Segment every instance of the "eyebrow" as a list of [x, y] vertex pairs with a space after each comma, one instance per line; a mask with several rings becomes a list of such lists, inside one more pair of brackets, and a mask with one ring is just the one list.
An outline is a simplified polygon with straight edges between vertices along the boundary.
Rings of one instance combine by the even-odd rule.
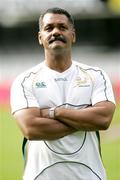
[[[50, 26], [54, 26], [54, 23], [50, 23], [48, 24], [47, 24], [43, 27], [45, 28]], [[63, 23], [56, 23], [60, 26], [69, 26], [67, 24]]]

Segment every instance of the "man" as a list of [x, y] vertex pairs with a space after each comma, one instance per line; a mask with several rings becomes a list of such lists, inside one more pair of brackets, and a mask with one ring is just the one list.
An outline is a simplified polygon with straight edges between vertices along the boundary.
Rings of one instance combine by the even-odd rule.
[[100, 147], [99, 130], [106, 130], [110, 125], [115, 108], [113, 94], [111, 84], [107, 75], [100, 69], [96, 67], [92, 67], [76, 62], [71, 59], [71, 47], [75, 40], [75, 31], [73, 19], [67, 11], [59, 8], [53, 8], [47, 10], [40, 18], [39, 22], [40, 30], [38, 34], [39, 43], [44, 46], [45, 60], [41, 63], [26, 72], [22, 73], [15, 81], [12, 86], [11, 93], [11, 102], [12, 112], [26, 140], [23, 148], [25, 160], [25, 166], [23, 178], [25, 180], [102, 180], [106, 180], [105, 171], [101, 160]]

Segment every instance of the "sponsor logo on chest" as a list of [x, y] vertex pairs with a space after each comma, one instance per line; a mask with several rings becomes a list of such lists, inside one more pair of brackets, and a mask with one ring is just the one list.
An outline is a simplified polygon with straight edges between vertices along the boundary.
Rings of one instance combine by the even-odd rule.
[[68, 81], [66, 77], [62, 77], [64, 78], [60, 77], [58, 78], [53, 79], [57, 82], [60, 81]]

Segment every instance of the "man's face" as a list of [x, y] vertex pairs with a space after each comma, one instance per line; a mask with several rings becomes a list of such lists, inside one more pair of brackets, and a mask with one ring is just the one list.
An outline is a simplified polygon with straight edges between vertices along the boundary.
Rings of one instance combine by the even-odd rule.
[[48, 13], [44, 16], [42, 25], [41, 30], [39, 33], [39, 40], [40, 44], [42, 44], [46, 50], [51, 50], [70, 49], [73, 42], [75, 42], [75, 34], [73, 26], [70, 23], [68, 19], [65, 15], [61, 14], [56, 14]]

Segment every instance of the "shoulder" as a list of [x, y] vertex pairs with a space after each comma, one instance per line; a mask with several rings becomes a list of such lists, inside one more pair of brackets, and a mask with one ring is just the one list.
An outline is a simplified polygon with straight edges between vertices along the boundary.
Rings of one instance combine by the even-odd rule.
[[108, 74], [101, 68], [96, 66], [92, 66], [80, 63], [81, 62], [74, 61], [73, 62], [76, 66], [77, 67], [82, 71], [86, 73], [95, 81], [110, 81]]
[[32, 79], [38, 72], [39, 74], [39, 72], [43, 67], [43, 62], [25, 71], [20, 74], [14, 79], [13, 84], [20, 83], [26, 80], [27, 79]]
[[85, 64], [75, 61], [72, 62], [77, 66], [75, 67], [77, 67], [83, 71], [87, 73], [89, 73], [89, 75], [94, 76], [108, 76], [106, 72], [101, 68], [96, 66], [93, 66]]
[[97, 72], [98, 71], [103, 71], [100, 67], [94, 66], [92, 66], [85, 64], [75, 61], [73, 61], [74, 64], [80, 68], [86, 71], [92, 71], [90, 72], [95, 71]]
[[32, 84], [35, 77], [41, 70], [42, 68], [43, 70], [44, 65], [43, 67], [44, 63], [43, 62], [39, 64], [23, 72], [16, 77], [13, 81], [11, 85], [11, 91], [18, 90], [16, 89], [21, 89], [23, 86], [29, 88], [27, 87], [31, 87]]

